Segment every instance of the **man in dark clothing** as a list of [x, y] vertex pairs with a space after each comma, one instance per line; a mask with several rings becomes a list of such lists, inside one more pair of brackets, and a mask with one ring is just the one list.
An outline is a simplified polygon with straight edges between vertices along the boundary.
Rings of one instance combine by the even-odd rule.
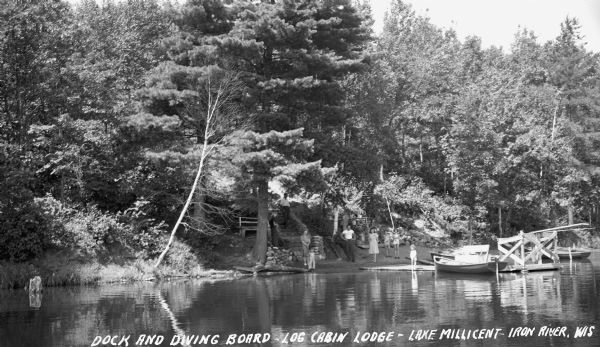
[[345, 251], [350, 261], [355, 262], [354, 245], [353, 245], [355, 237], [355, 233], [354, 232], [350, 227], [351, 226], [347, 226], [347, 228], [343, 231], [342, 232], [342, 238], [345, 242]]
[[289, 217], [290, 213], [290, 204], [288, 200], [287, 199], [288, 195], [286, 192], [283, 197], [279, 202], [279, 204], [281, 211], [283, 219], [283, 224], [286, 229], [288, 226]]

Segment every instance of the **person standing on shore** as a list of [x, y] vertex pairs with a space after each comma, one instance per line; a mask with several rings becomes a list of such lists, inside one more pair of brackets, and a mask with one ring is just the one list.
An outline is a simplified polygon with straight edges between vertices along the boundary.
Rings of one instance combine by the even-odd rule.
[[302, 247], [302, 252], [303, 256], [304, 266], [308, 266], [307, 265], [309, 254], [309, 249], [311, 241], [311, 236], [306, 228], [300, 238], [301, 239]]
[[388, 257], [390, 256], [390, 252], [392, 240], [392, 234], [391, 230], [388, 229], [385, 233], [384, 238], [384, 245], [386, 252], [386, 257]]
[[400, 235], [398, 231], [396, 229], [393, 234], [392, 243], [394, 250], [394, 258], [400, 258]]
[[353, 230], [351, 229], [349, 225], [348, 225], [344, 231], [342, 231], [342, 236], [345, 242], [345, 250], [349, 260], [353, 262], [355, 262], [354, 247], [353, 243], [355, 238], [355, 234]]
[[290, 203], [287, 198], [288, 198], [288, 194], [286, 192], [281, 200], [280, 198], [279, 204], [283, 219], [283, 224], [285, 228], [287, 228], [290, 214]]
[[414, 244], [411, 244], [410, 247], [410, 255], [411, 265], [413, 269], [416, 267], [417, 263], [417, 252], [416, 248]]
[[316, 258], [317, 248], [313, 246], [313, 247], [310, 248], [308, 259], [308, 271], [310, 271], [314, 272], [316, 265]]
[[371, 228], [371, 232], [369, 235], [369, 254], [373, 254], [373, 261], [376, 262], [377, 255], [379, 252], [378, 241], [379, 243], [379, 236], [377, 230], [378, 229], [373, 228], [372, 230]]

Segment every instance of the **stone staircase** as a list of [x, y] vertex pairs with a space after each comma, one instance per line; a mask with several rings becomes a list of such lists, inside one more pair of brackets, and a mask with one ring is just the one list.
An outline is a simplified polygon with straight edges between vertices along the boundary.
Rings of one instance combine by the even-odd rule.
[[[286, 229], [279, 226], [279, 236], [284, 242], [287, 248], [294, 253], [298, 261], [303, 262], [303, 254], [302, 243], [300, 237], [302, 233], [308, 227], [292, 212], [290, 212], [290, 220]], [[330, 259], [345, 259], [346, 257], [343, 248], [333, 242], [330, 237], [323, 237], [322, 241], [324, 248], [325, 256]], [[316, 234], [312, 233], [313, 237]]]
[[280, 229], [280, 236], [283, 241], [288, 249], [293, 252], [296, 257], [298, 261], [302, 261], [302, 243], [300, 239], [300, 234], [292, 229]]

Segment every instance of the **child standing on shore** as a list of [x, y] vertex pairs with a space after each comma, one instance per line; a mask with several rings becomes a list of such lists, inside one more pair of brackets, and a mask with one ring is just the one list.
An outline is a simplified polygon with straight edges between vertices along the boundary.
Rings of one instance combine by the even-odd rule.
[[414, 244], [411, 244], [410, 249], [410, 255], [411, 265], [414, 269], [416, 267], [417, 261], [417, 253], [416, 248]]
[[386, 257], [388, 257], [390, 256], [390, 252], [392, 239], [392, 232], [388, 229], [385, 234], [384, 237], [384, 246], [386, 250]]

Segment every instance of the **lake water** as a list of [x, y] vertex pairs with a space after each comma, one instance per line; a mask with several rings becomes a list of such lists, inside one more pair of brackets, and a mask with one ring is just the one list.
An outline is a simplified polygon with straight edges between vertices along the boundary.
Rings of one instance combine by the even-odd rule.
[[[181, 345], [177, 334], [191, 338], [191, 346], [209, 345], [213, 342], [222, 345], [243, 346], [552, 346], [600, 346], [600, 253], [594, 253], [588, 262], [564, 263], [561, 271], [481, 276], [438, 274], [431, 272], [368, 272], [333, 274], [307, 274], [249, 278], [218, 282], [191, 281], [159, 284], [150, 283], [91, 287], [48, 288], [41, 297], [29, 297], [25, 291], [0, 291], [0, 347], [47, 347], [92, 346], [97, 336], [116, 336], [111, 342], [125, 346], [145, 345], [139, 342], [141, 335], [157, 335], [149, 345], [155, 345], [157, 338], [162, 346]], [[515, 331], [519, 331], [529, 336], [508, 337], [511, 330]], [[577, 326], [585, 336], [575, 338]], [[368, 342], [375, 332], [380, 341]], [[327, 343], [327, 332], [334, 342]], [[417, 335], [431, 340], [416, 340]], [[353, 341], [358, 333], [358, 342]]]

